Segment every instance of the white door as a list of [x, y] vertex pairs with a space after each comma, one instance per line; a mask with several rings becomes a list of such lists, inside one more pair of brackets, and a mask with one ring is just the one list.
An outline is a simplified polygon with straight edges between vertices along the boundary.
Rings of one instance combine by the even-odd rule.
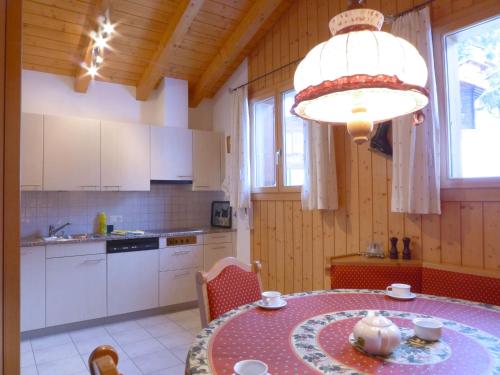
[[21, 248], [21, 281], [20, 285], [21, 309], [21, 331], [25, 331], [43, 328], [45, 327], [45, 247], [42, 246]]
[[218, 133], [203, 131], [193, 131], [193, 190], [208, 190], [215, 191], [221, 189], [221, 137]]
[[148, 250], [146, 251], [127, 252], [114, 254], [108, 254], [108, 315], [113, 315], [149, 309], [158, 307], [158, 283], [159, 261], [159, 250]]
[[101, 121], [101, 190], [106, 191], [150, 191], [150, 134], [148, 125], [123, 123]]
[[98, 120], [55, 116], [44, 116], [44, 189], [49, 191], [100, 190], [100, 136], [99, 131], [100, 125]]
[[192, 172], [193, 168], [192, 161], [192, 130], [170, 127], [151, 126], [151, 180], [167, 180], [180, 181], [193, 179]]
[[43, 115], [39, 114], [22, 113], [21, 119], [20, 165], [21, 190], [42, 190], [43, 182]]
[[106, 316], [106, 255], [102, 254], [46, 259], [46, 320], [47, 326], [51, 326], [94, 319]]

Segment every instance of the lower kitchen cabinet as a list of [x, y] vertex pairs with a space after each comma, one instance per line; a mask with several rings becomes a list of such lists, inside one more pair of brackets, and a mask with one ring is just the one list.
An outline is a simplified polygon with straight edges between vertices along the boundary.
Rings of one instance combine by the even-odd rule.
[[88, 320], [106, 316], [106, 254], [101, 254], [53, 258], [46, 259], [46, 325], [51, 326]]
[[43, 246], [21, 248], [21, 280], [20, 287], [21, 309], [21, 331], [25, 331], [43, 328], [45, 327], [45, 247]]
[[146, 251], [139, 251], [108, 254], [108, 282], [107, 286], [108, 294], [108, 315], [114, 315], [154, 308], [158, 306], [158, 294], [159, 250], [148, 250]]
[[231, 242], [221, 243], [204, 244], [204, 270], [206, 271], [210, 270], [213, 265], [219, 260], [223, 258], [233, 256], [233, 246]]
[[160, 306], [165, 306], [189, 302], [196, 301], [197, 297], [196, 292], [196, 276], [197, 268], [188, 268], [190, 269], [185, 269], [160, 272], [159, 282], [160, 286]]

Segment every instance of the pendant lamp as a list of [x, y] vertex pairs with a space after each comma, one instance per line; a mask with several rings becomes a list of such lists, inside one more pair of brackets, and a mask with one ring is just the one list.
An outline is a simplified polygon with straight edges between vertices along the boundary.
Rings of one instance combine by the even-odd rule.
[[364, 8], [361, 0], [350, 4], [350, 9], [337, 15], [331, 19], [329, 26], [332, 36], [329, 40], [314, 47], [299, 64], [295, 72], [294, 83], [296, 94], [292, 113], [304, 119], [337, 125], [347, 124], [347, 129], [354, 142], [359, 144], [367, 141], [375, 123], [383, 122], [401, 116], [417, 112], [427, 105], [429, 94], [425, 87], [428, 73], [425, 61], [414, 46], [405, 40], [380, 30], [384, 20], [383, 14], [375, 10]]

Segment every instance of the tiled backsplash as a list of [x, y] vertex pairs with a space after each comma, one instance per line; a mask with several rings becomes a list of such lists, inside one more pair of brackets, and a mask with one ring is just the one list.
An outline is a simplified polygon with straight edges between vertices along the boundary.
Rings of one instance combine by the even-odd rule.
[[215, 200], [223, 200], [223, 192], [191, 192], [191, 185], [156, 185], [151, 186], [151, 192], [21, 192], [21, 237], [40, 236], [46, 236], [50, 224], [58, 225], [70, 222], [71, 226], [65, 228], [65, 234], [86, 233], [96, 232], [98, 212], [105, 211], [110, 225], [110, 216], [122, 216], [123, 222], [114, 224], [116, 229], [135, 229], [148, 230], [174, 228], [206, 226], [210, 224], [211, 202]]

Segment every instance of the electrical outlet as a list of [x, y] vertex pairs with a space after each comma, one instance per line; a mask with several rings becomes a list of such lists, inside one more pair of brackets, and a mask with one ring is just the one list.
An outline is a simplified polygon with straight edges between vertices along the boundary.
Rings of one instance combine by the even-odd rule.
[[123, 216], [119, 215], [111, 215], [109, 219], [109, 224], [118, 224], [123, 223]]

